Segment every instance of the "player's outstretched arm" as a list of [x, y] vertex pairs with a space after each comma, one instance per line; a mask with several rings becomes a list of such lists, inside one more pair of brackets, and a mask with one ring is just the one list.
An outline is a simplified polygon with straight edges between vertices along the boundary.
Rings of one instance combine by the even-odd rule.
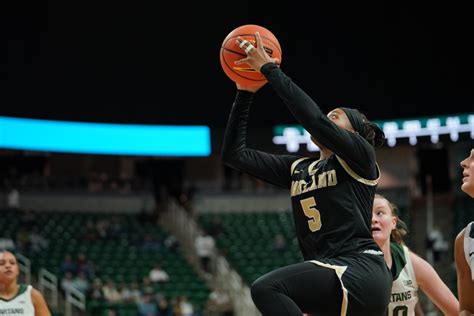
[[472, 280], [470, 268], [466, 260], [464, 252], [464, 233], [465, 229], [463, 229], [458, 235], [455, 240], [455, 258], [457, 278], [457, 282], [458, 294], [460, 306], [460, 316], [471, 316], [474, 312], [474, 283]]
[[43, 296], [38, 290], [34, 289], [32, 291], [32, 299], [35, 310], [35, 315], [38, 316], [51, 316], [51, 314], [49, 310], [46, 302]]
[[410, 251], [410, 256], [413, 266], [417, 282], [419, 286], [435, 305], [442, 311], [444, 315], [453, 316], [458, 316], [459, 312], [459, 303], [458, 301], [452, 292], [439, 276], [432, 266], [426, 261], [414, 253]]

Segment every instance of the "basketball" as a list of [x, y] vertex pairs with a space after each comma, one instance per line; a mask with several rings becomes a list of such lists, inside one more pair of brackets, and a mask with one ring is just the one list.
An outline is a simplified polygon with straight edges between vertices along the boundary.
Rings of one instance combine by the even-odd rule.
[[236, 41], [239, 36], [256, 46], [256, 40], [255, 33], [259, 31], [263, 44], [264, 48], [270, 57], [279, 59], [281, 64], [282, 56], [282, 51], [278, 40], [272, 32], [262, 26], [251, 24], [238, 26], [227, 35], [222, 43], [220, 51], [220, 63], [226, 75], [233, 81], [247, 87], [255, 86], [267, 81], [265, 77], [259, 72], [253, 69], [249, 66], [245, 64], [236, 65], [234, 62], [247, 57], [245, 53], [238, 45]]

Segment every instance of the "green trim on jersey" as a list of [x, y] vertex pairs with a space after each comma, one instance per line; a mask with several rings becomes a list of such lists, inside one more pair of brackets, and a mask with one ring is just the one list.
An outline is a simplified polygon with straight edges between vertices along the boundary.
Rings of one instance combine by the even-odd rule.
[[392, 275], [394, 280], [396, 280], [401, 272], [405, 266], [407, 262], [404, 253], [403, 246], [400, 244], [391, 241], [390, 246], [392, 257], [392, 265], [391, 269]]
[[17, 293], [16, 294], [16, 295], [9, 299], [6, 299], [0, 298], [0, 301], [3, 301], [8, 302], [13, 300], [20, 295], [26, 292], [28, 285], [24, 284], [19, 284], [19, 288]]

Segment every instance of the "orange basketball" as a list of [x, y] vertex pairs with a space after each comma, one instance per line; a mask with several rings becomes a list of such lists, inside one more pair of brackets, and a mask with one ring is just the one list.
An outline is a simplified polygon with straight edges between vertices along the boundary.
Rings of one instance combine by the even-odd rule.
[[241, 59], [246, 58], [246, 54], [238, 45], [236, 41], [238, 36], [248, 41], [256, 47], [256, 39], [255, 34], [258, 30], [262, 39], [264, 48], [271, 58], [278, 58], [281, 63], [282, 55], [282, 51], [278, 40], [274, 34], [267, 29], [261, 26], [252, 24], [248, 24], [236, 28], [227, 35], [222, 44], [220, 51], [220, 63], [226, 75], [233, 81], [247, 87], [255, 86], [267, 81], [265, 77], [259, 72], [252, 69], [249, 65], [243, 64], [236, 65], [234, 62]]

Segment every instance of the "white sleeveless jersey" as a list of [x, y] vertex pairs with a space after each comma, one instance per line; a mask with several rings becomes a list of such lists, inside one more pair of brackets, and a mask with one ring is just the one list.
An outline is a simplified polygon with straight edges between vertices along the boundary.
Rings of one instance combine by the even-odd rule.
[[466, 226], [464, 234], [464, 251], [466, 260], [469, 266], [470, 267], [472, 280], [474, 281], [474, 232], [473, 228], [474, 222], [471, 222]]
[[32, 289], [32, 285], [27, 285], [21, 284], [17, 295], [9, 300], [5, 300], [0, 298], [0, 315], [5, 316], [15, 316], [19, 315], [24, 316], [35, 316], [35, 311], [31, 295]]
[[418, 301], [418, 287], [415, 275], [408, 248], [398, 244], [392, 243], [391, 245], [392, 259], [395, 270], [394, 280], [392, 286], [390, 303], [389, 304], [389, 316], [415, 316], [415, 307]]

